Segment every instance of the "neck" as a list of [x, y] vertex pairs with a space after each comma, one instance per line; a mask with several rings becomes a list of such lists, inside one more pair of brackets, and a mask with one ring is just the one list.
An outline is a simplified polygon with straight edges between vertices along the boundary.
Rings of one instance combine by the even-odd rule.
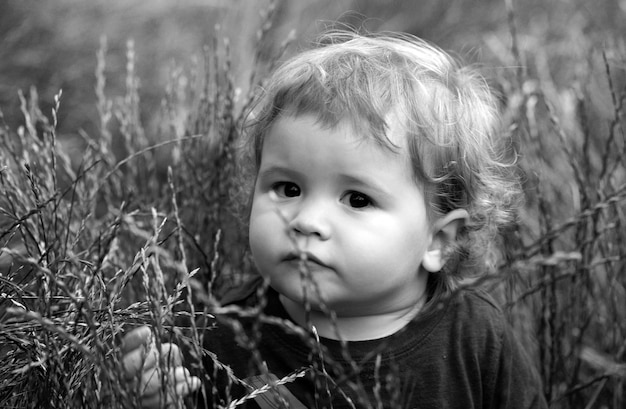
[[406, 308], [378, 314], [357, 316], [340, 316], [332, 317], [325, 313], [312, 308], [309, 313], [309, 322], [307, 322], [304, 306], [280, 295], [280, 300], [292, 320], [305, 329], [310, 325], [314, 326], [320, 337], [337, 340], [352, 341], [361, 341], [379, 339], [393, 334], [405, 327], [419, 312], [423, 306], [423, 300]]

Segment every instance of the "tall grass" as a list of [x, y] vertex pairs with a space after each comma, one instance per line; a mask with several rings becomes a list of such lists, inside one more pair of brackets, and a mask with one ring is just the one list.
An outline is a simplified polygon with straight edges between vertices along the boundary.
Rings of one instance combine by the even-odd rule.
[[[502, 284], [505, 302], [515, 325], [535, 348], [547, 398], [554, 408], [623, 407], [626, 403], [626, 274], [626, 222], [625, 113], [626, 92], [623, 65], [626, 49], [620, 41], [602, 44], [573, 30], [570, 37], [561, 42], [561, 55], [550, 56], [545, 48], [532, 54], [526, 51], [525, 68], [516, 78], [500, 79], [508, 93], [508, 121], [519, 142], [526, 176], [527, 205], [523, 221], [508, 238], [506, 256], [501, 269], [507, 277]], [[519, 39], [513, 34], [515, 51]], [[523, 58], [518, 55], [519, 67]]]
[[[83, 135], [86, 148], [80, 158], [68, 156], [57, 139], [57, 115], [64, 109], [62, 92], [58, 93], [51, 112], [41, 112], [36, 89], [19, 96], [24, 120], [22, 127], [0, 126], [0, 407], [136, 407], [138, 393], [123, 379], [119, 353], [120, 334], [138, 324], [150, 324], [159, 345], [170, 340], [187, 347], [191, 369], [202, 375], [202, 338], [223, 310], [218, 301], [224, 292], [253, 274], [246, 250], [245, 230], [235, 215], [232, 191], [236, 190], [233, 155], [250, 95], [239, 92], [257, 85], [268, 68], [259, 66], [247, 85], [232, 82], [228, 41], [217, 36], [196, 66], [172, 69], [160, 112], [154, 114], [159, 123], [157, 139], [148, 137], [141, 118], [135, 44], [127, 44], [124, 94], [110, 96], [106, 84], [107, 43], [103, 40], [97, 56], [95, 91], [101, 129], [96, 135]], [[514, 29], [512, 45], [492, 44], [503, 61], [525, 69], [498, 71], [493, 80], [502, 91], [503, 115], [521, 153], [520, 170], [525, 182], [527, 201], [520, 224], [504, 233], [500, 247], [499, 273], [483, 281], [504, 304], [510, 319], [540, 369], [546, 397], [553, 408], [622, 408], [626, 403], [626, 216], [625, 127], [626, 77], [623, 71], [626, 49], [619, 41], [598, 48], [590, 41], [563, 62], [545, 52], [531, 53]], [[256, 38], [261, 45], [270, 26], [265, 24]], [[575, 66], [563, 79], [562, 64]], [[318, 368], [321, 377], [333, 372], [327, 368]], [[294, 381], [298, 374], [280, 381]]]

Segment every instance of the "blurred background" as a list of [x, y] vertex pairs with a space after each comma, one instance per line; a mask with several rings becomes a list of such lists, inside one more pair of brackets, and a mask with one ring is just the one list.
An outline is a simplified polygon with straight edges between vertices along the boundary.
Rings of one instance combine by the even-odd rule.
[[229, 38], [232, 74], [237, 86], [245, 89], [253, 62], [256, 35], [267, 13], [274, 12], [274, 19], [258, 56], [262, 59], [272, 58], [274, 51], [292, 32], [296, 39], [288, 53], [304, 45], [319, 32], [337, 21], [373, 31], [383, 30], [404, 31], [423, 37], [468, 60], [506, 71], [514, 71], [519, 64], [512, 52], [511, 29], [515, 30], [519, 43], [520, 60], [561, 60], [563, 64], [553, 65], [545, 73], [557, 84], [566, 85], [576, 74], [568, 61], [579, 61], [589, 50], [609, 42], [623, 42], [623, 34], [626, 30], [626, 0], [281, 0], [91, 0], [1, 0], [0, 7], [0, 107], [11, 129], [22, 122], [18, 89], [27, 94], [30, 87], [37, 88], [43, 113], [49, 115], [56, 94], [63, 89], [58, 129], [60, 137], [70, 139], [79, 129], [93, 136], [97, 129], [95, 86], [96, 54], [104, 37], [107, 45], [105, 71], [107, 92], [111, 95], [122, 94], [125, 82], [128, 42], [134, 42], [136, 75], [140, 79], [141, 117], [149, 131], [150, 116], [162, 101], [169, 76], [177, 67], [188, 66], [202, 57], [204, 46]]

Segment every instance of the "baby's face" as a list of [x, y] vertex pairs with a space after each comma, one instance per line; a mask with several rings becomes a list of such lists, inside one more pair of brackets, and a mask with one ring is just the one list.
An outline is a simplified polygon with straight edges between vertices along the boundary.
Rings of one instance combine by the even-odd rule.
[[[259, 172], [255, 188], [250, 221], [250, 245], [256, 264], [261, 273], [279, 293], [296, 302], [303, 303], [303, 283], [299, 272], [298, 249], [307, 254], [309, 271], [326, 305], [340, 316], [370, 315], [394, 311], [415, 305], [424, 294], [428, 272], [421, 268], [422, 259], [432, 241], [425, 201], [421, 190], [414, 182], [403, 138], [391, 132], [391, 140], [402, 148], [402, 152], [392, 152], [357, 134], [346, 123], [332, 129], [316, 124], [315, 117], [304, 115], [299, 117], [283, 116], [274, 123], [264, 142]], [[313, 287], [309, 286], [308, 295], [314, 308], [320, 304]]]

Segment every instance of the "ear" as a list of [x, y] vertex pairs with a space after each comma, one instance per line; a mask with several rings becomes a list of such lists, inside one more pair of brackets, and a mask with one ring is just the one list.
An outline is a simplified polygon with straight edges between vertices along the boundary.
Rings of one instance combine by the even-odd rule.
[[469, 218], [468, 212], [463, 209], [455, 209], [437, 220], [434, 224], [432, 230], [432, 240], [430, 245], [424, 255], [422, 262], [422, 267], [427, 271], [431, 273], [439, 272], [445, 264], [448, 258], [448, 254], [446, 251], [456, 240], [458, 232], [466, 223]]

